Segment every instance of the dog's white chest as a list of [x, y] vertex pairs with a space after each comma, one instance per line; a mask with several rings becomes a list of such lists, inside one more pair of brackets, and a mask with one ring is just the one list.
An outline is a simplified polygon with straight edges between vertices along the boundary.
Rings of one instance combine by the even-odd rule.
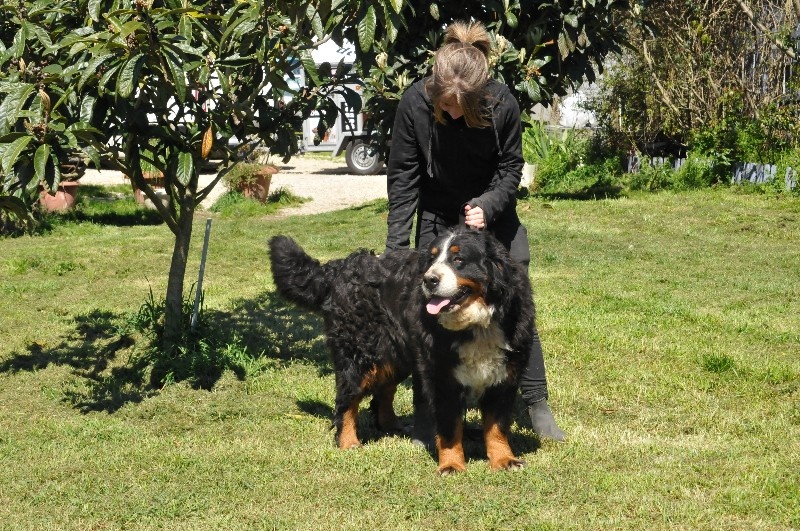
[[454, 370], [454, 377], [463, 385], [471, 389], [474, 396], [478, 397], [482, 395], [486, 388], [499, 384], [508, 378], [508, 374], [505, 351], [510, 350], [502, 330], [495, 322], [484, 328], [476, 327], [473, 340], [462, 344], [458, 348], [460, 363]]

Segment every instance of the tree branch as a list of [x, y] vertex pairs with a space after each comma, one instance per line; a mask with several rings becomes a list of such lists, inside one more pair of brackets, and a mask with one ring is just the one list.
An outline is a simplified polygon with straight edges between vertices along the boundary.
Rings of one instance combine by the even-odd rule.
[[655, 71], [653, 61], [647, 48], [647, 41], [642, 41], [643, 48], [643, 55], [651, 71], [652, 77], [657, 87], [662, 94], [663, 102], [675, 113], [680, 117], [680, 111], [672, 101], [668, 93], [661, 83], [658, 76]]
[[[797, 60], [797, 55], [794, 50], [778, 40], [770, 29], [762, 23], [757, 20], [752, 10], [744, 0], [736, 0], [736, 2], [742, 11], [748, 18], [756, 29], [766, 36], [770, 41], [788, 57], [793, 60]], [[800, 16], [800, 0], [793, 0], [794, 11]]]

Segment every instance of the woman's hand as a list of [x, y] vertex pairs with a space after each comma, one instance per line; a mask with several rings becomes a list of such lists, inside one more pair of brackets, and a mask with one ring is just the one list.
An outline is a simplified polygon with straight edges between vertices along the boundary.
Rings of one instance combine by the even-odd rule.
[[473, 207], [470, 205], [465, 205], [464, 209], [465, 215], [465, 224], [470, 227], [476, 229], [482, 229], [486, 227], [484, 213], [481, 207]]

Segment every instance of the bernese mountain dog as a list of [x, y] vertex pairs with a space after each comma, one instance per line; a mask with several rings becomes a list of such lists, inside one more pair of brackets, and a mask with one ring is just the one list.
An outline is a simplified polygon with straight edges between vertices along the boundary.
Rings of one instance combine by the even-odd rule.
[[334, 415], [335, 439], [341, 449], [360, 446], [356, 422], [361, 399], [372, 395], [371, 407], [380, 430], [397, 430], [401, 428], [392, 406], [397, 385], [411, 374], [414, 406], [414, 438], [423, 442], [435, 442], [438, 455], [438, 472], [444, 474], [466, 470], [462, 442], [467, 399], [475, 399], [482, 415], [483, 433], [491, 469], [513, 469], [524, 465], [512, 452], [508, 438], [519, 381], [528, 359], [533, 339], [535, 309], [527, 271], [510, 257], [503, 245], [487, 231], [461, 229], [439, 236], [428, 249], [388, 251], [378, 257], [365, 249], [323, 264], [308, 255], [288, 236], [276, 236], [269, 241], [272, 273], [279, 294], [287, 300], [323, 316], [326, 339], [334, 367], [336, 386]]

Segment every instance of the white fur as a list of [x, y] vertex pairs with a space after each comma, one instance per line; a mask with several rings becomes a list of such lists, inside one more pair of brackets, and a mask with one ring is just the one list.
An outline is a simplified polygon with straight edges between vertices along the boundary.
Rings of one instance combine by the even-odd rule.
[[458, 306], [451, 311], [439, 314], [438, 319], [439, 324], [446, 329], [454, 331], [463, 330], [470, 327], [485, 328], [489, 326], [494, 312], [494, 308], [486, 305], [482, 299], [477, 299], [464, 306]]
[[439, 283], [434, 292], [432, 292], [423, 285], [423, 289], [427, 296], [435, 295], [441, 297], [451, 297], [457, 293], [460, 287], [456, 276], [451, 267], [443, 263], [437, 261], [429, 268], [426, 274], [435, 274], [439, 279]]
[[480, 397], [488, 387], [499, 384], [506, 380], [508, 376], [505, 351], [511, 350], [502, 331], [497, 323], [491, 323], [488, 327], [475, 327], [473, 340], [459, 346], [458, 350], [460, 361], [454, 372], [456, 379], [463, 385], [471, 389], [475, 397]]
[[440, 254], [436, 259], [435, 263], [442, 263], [446, 261], [449, 251], [450, 244], [456, 235], [452, 234], [441, 244]]

